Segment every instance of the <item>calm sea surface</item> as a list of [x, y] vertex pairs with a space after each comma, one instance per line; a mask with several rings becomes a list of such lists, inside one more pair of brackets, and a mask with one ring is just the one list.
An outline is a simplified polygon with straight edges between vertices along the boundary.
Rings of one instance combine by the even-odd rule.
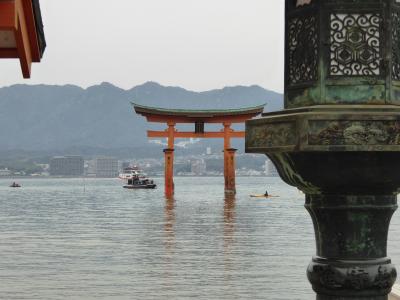
[[[162, 178], [156, 180], [160, 188], [149, 191], [122, 190], [120, 181], [111, 179], [31, 179], [18, 181], [24, 186], [20, 189], [7, 188], [11, 180], [0, 180], [0, 299], [147, 299], [292, 299], [307, 300], [315, 298], [305, 275], [306, 267], [315, 251], [314, 236], [311, 220], [303, 205], [303, 196], [277, 178], [238, 178], [238, 195], [233, 199], [223, 199], [223, 178], [175, 178], [176, 192], [175, 201], [168, 201], [163, 198]], [[400, 265], [400, 217], [396, 214], [393, 219], [390, 232], [389, 252], [394, 262]], [[281, 196], [273, 199], [251, 199], [248, 194], [261, 193], [267, 188], [269, 192]]]

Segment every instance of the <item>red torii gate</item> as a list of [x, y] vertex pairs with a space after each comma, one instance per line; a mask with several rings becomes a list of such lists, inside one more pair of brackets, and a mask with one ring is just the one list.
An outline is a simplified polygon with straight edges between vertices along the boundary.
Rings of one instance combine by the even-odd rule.
[[[168, 142], [168, 147], [164, 149], [165, 161], [165, 195], [170, 198], [174, 193], [173, 169], [174, 155], [174, 144], [175, 138], [224, 138], [224, 167], [225, 189], [225, 193], [236, 193], [235, 182], [235, 155], [236, 149], [231, 148], [231, 138], [245, 138], [245, 131], [235, 131], [230, 127], [234, 123], [242, 123], [262, 113], [265, 105], [254, 107], [237, 109], [221, 110], [197, 110], [169, 109], [149, 107], [132, 103], [136, 113], [146, 117], [147, 121], [167, 124], [168, 128], [164, 131], [148, 131], [146, 135], [150, 138], [167, 138]], [[177, 123], [191, 123], [195, 124], [195, 132], [181, 132], [176, 130], [175, 127]], [[217, 132], [204, 132], [204, 123], [222, 123], [223, 129]]]

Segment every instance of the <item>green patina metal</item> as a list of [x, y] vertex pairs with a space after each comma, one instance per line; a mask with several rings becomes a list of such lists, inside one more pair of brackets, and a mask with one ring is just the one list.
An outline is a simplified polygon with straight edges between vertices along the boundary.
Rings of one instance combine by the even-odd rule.
[[266, 104], [264, 104], [252, 107], [248, 107], [233, 109], [173, 109], [167, 108], [153, 107], [141, 105], [131, 102], [131, 104], [137, 112], [143, 112], [161, 115], [175, 115], [187, 116], [206, 115], [210, 117], [218, 115], [240, 115], [251, 114], [256, 112], [259, 113], [263, 112], [264, 108], [265, 108]]
[[295, 165], [291, 159], [290, 156], [282, 152], [280, 153], [269, 154], [269, 158], [274, 162], [278, 169], [278, 171], [282, 179], [283, 179], [289, 184], [297, 187], [305, 193], [312, 194], [320, 194], [319, 188], [315, 186], [311, 183], [306, 181], [296, 169]]
[[262, 118], [246, 122], [246, 152], [265, 153], [273, 162], [283, 180], [306, 193], [306, 207], [312, 218], [314, 226], [317, 252], [307, 270], [307, 276], [317, 294], [317, 300], [340, 300], [347, 299], [370, 300], [386, 300], [396, 277], [396, 271], [387, 255], [387, 239], [390, 220], [397, 207], [397, 194], [400, 189], [400, 60], [400, 0], [286, 0], [285, 87], [285, 110], [266, 114]]
[[334, 107], [308, 107], [307, 111], [299, 110], [292, 110], [285, 115], [279, 112], [268, 114], [268, 118], [254, 120], [247, 123], [246, 138], [246, 151], [256, 153], [265, 152], [272, 153], [286, 151], [383, 151], [400, 151], [400, 107], [394, 106], [364, 106], [363, 109], [346, 105]]
[[390, 104], [399, 105], [400, 65], [400, 2], [393, 0], [315, 0], [303, 5], [297, 5], [298, 1], [286, 1], [286, 51], [285, 103], [287, 108], [299, 107], [320, 104]]

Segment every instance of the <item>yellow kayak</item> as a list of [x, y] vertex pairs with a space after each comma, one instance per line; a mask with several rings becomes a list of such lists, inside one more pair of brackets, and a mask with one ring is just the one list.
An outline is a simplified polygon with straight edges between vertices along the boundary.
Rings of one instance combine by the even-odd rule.
[[258, 195], [257, 194], [253, 195], [250, 195], [250, 197], [255, 198], [269, 198], [280, 197], [275, 195], [270, 195], [266, 196], [262, 194]]

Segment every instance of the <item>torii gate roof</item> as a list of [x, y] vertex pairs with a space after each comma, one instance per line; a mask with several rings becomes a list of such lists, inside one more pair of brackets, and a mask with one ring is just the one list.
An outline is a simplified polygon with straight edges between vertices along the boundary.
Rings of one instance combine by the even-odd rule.
[[133, 103], [132, 104], [136, 113], [146, 117], [149, 122], [163, 122], [192, 123], [200, 121], [207, 123], [217, 123], [224, 122], [241, 123], [262, 113], [266, 104], [253, 107], [240, 108], [236, 109], [172, 109], [153, 107], [145, 106]]

